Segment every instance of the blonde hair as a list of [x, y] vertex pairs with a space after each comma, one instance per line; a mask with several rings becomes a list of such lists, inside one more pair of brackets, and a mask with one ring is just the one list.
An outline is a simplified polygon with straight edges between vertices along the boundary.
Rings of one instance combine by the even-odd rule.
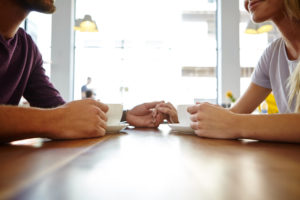
[[284, 2], [285, 6], [288, 16], [295, 20], [299, 22], [300, 18], [300, 0], [285, 0]]
[[289, 88], [290, 86], [289, 93], [289, 98], [288, 102], [290, 106], [291, 105], [293, 101], [294, 98], [296, 98], [296, 103], [294, 112], [300, 112], [300, 91], [300, 62], [299, 62], [296, 67], [294, 71], [289, 78], [288, 83]]
[[[291, 105], [292, 103], [294, 98], [296, 98], [296, 103], [294, 112], [300, 113], [300, 60], [294, 71], [289, 78], [288, 83], [289, 88], [290, 86], [289, 94], [289, 98], [288, 102], [291, 107]], [[300, 25], [300, 0], [286, 0], [284, 1], [286, 10], [289, 17], [296, 23]]]

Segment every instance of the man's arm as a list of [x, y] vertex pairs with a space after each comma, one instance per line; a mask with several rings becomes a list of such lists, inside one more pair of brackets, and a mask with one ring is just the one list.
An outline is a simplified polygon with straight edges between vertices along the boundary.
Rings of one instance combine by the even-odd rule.
[[8, 142], [14, 140], [21, 139], [25, 139], [35, 137], [42, 137], [48, 132], [47, 127], [49, 122], [48, 117], [50, 118], [52, 114], [50, 110], [48, 111], [43, 109], [33, 108], [26, 108], [14, 106], [0, 106], [0, 142]]
[[69, 103], [57, 108], [51, 109], [27, 108], [12, 106], [0, 106], [0, 142], [7, 142], [19, 139], [23, 139], [35, 137], [44, 137], [54, 139], [70, 139], [89, 138], [102, 136], [105, 134], [106, 122], [106, 117], [105, 113], [109, 109], [106, 105], [91, 99], [85, 99], [87, 100], [76, 101]]

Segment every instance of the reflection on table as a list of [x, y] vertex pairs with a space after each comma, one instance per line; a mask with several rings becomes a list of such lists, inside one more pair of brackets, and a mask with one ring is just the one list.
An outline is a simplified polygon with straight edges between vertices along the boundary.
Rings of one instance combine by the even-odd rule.
[[262, 142], [251, 140], [220, 140], [200, 138], [194, 135], [171, 132], [167, 125], [162, 125], [157, 129], [125, 129], [123, 133], [109, 134], [101, 138], [65, 141], [55, 141], [40, 139], [36, 139], [19, 141], [9, 145], [0, 145], [0, 199], [111, 199], [185, 199], [190, 200], [197, 199], [259, 199], [263, 200], [270, 199], [300, 199], [300, 145], [296, 144]]

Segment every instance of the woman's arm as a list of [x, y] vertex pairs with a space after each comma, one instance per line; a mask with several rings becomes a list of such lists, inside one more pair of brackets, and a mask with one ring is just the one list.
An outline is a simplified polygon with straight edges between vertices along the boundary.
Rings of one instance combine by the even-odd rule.
[[244, 94], [234, 107], [229, 110], [216, 105], [213, 105], [208, 103], [204, 103], [187, 108], [191, 115], [191, 126], [195, 131], [198, 136], [204, 137], [224, 139], [237, 139], [242, 138], [272, 141], [293, 142], [300, 142], [300, 114], [283, 114], [261, 115], [257, 115], [249, 114], [264, 100], [271, 90], [259, 86], [252, 83]]
[[294, 142], [300, 143], [300, 114], [282, 114], [260, 115], [247, 115], [239, 114], [237, 117], [237, 122], [235, 126], [237, 126], [237, 132], [239, 132], [241, 137], [240, 138], [256, 139], [261, 140], [273, 141]]
[[245, 114], [252, 113], [263, 100], [268, 96], [272, 89], [264, 88], [253, 83], [251, 83], [246, 91], [241, 98], [239, 98], [237, 102], [230, 110], [231, 112], [238, 113], [243, 113]]
[[272, 141], [295, 142], [300, 142], [300, 114], [280, 114], [264, 115], [242, 114], [234, 113], [219, 106], [207, 103], [203, 103], [188, 108], [188, 110], [191, 114], [191, 127], [195, 130], [195, 134], [202, 137], [225, 139], [252, 139]]

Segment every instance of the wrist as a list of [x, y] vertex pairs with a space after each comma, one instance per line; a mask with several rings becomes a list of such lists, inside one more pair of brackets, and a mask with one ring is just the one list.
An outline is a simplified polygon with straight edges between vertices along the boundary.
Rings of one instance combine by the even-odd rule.
[[23, 122], [17, 125], [17, 130], [21, 131], [20, 132], [28, 134], [28, 137], [47, 137], [47, 132], [50, 130], [48, 129], [49, 123], [49, 117], [50, 109], [30, 108], [24, 108], [23, 112], [24, 116], [19, 119]]
[[240, 139], [241, 139], [245, 138], [244, 133], [245, 135], [244, 128], [245, 128], [244, 125], [244, 118], [242, 114], [239, 114], [233, 113], [233, 131], [235, 135], [235, 138]]
[[54, 138], [56, 134], [57, 135], [59, 134], [63, 127], [61, 127], [59, 122], [63, 120], [64, 116], [63, 118], [64, 108], [62, 107], [58, 107], [60, 108], [48, 109], [50, 110], [45, 110], [43, 114], [44, 117], [42, 117], [40, 123], [43, 127], [40, 133], [41, 133], [43, 137], [50, 138]]
[[131, 119], [133, 118], [133, 115], [130, 113], [133, 111], [129, 110], [126, 110], [126, 114], [124, 115], [126, 115], [125, 120], [128, 124], [133, 125], [134, 124], [133, 121], [135, 119]]
[[121, 119], [121, 123], [123, 121], [127, 121], [127, 114], [128, 110], [123, 110], [123, 111]]

